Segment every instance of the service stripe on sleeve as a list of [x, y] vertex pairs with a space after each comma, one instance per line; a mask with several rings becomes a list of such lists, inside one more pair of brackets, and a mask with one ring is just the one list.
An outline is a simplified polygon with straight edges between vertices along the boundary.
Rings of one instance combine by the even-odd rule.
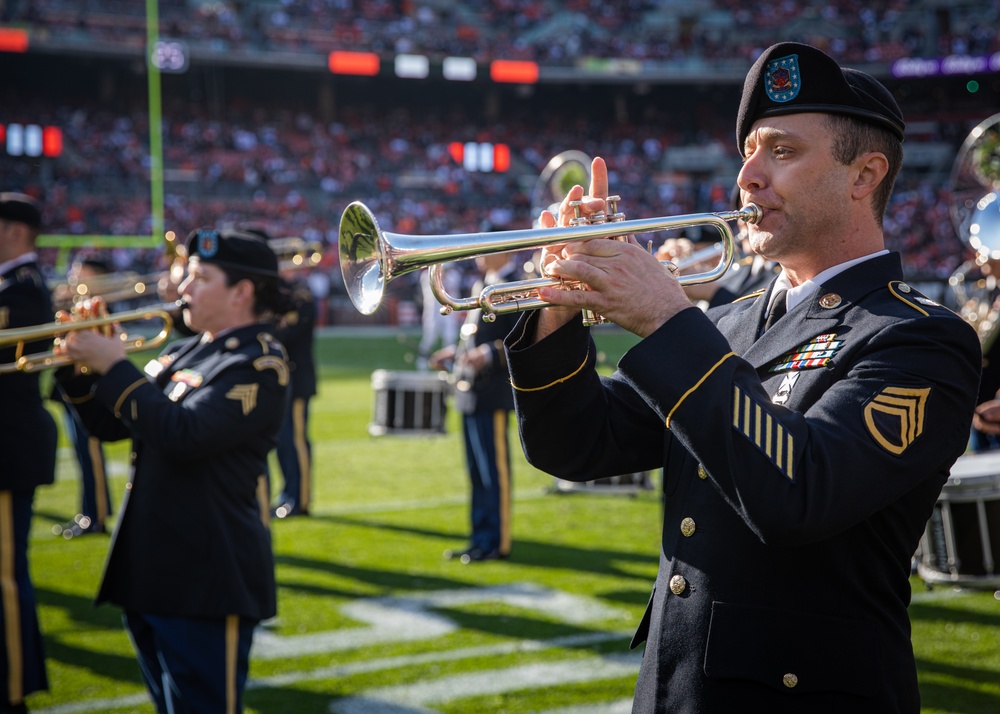
[[794, 446], [793, 437], [776, 418], [734, 384], [733, 401], [733, 427], [742, 434], [764, 454], [786, 478], [793, 481]]

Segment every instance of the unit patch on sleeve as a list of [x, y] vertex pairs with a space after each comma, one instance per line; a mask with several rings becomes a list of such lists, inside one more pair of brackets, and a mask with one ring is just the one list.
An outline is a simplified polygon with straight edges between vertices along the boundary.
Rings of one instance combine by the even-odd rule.
[[793, 467], [794, 461], [794, 443], [792, 434], [786, 430], [780, 422], [738, 386], [734, 385], [733, 402], [733, 427], [741, 433], [766, 455], [782, 474], [790, 480], [794, 479]]
[[779, 358], [769, 371], [773, 373], [814, 368], [826, 366], [839, 349], [843, 346], [844, 340], [836, 340], [837, 334], [829, 333], [818, 336]]
[[889, 386], [884, 388], [866, 403], [863, 410], [864, 423], [870, 434], [881, 447], [892, 454], [901, 455], [923, 432], [926, 403], [932, 388], [912, 388]]

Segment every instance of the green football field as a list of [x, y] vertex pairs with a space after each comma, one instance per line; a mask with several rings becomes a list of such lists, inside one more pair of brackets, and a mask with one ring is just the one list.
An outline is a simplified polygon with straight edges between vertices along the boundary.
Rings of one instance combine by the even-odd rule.
[[[310, 429], [314, 452], [314, 514], [273, 524], [280, 612], [255, 638], [246, 710], [263, 714], [384, 714], [517, 712], [577, 714], [628, 712], [641, 650], [630, 651], [627, 645], [646, 603], [657, 568], [661, 511], [657, 489], [622, 492], [593, 489], [557, 492], [553, 479], [527, 465], [514, 442], [513, 554], [509, 560], [464, 565], [441, 558], [443, 550], [464, 546], [468, 530], [468, 489], [456, 414], [449, 412], [444, 436], [371, 435], [373, 370], [411, 371], [413, 334], [405, 338], [360, 330], [327, 334], [317, 341], [322, 393], [312, 402]], [[64, 440], [55, 485], [38, 490], [30, 554], [45, 639], [51, 691], [29, 696], [31, 711], [49, 714], [152, 712], [117, 608], [92, 605], [109, 539], [102, 534], [65, 541], [50, 530], [77, 512], [79, 482], [76, 464]], [[995, 714], [1000, 711], [1000, 603], [993, 592], [927, 588], [916, 578], [911, 616], [925, 713]], [[127, 481], [127, 443], [107, 445], [115, 507]], [[615, 329], [594, 330], [608, 366], [613, 364], [632, 339]]]

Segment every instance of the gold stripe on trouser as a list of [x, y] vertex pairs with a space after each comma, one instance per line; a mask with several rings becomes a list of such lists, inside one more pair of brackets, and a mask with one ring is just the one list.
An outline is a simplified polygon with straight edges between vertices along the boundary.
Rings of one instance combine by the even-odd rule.
[[508, 424], [508, 412], [504, 410], [495, 410], [494, 415], [494, 439], [495, 457], [497, 469], [499, 493], [500, 539], [499, 549], [500, 553], [505, 555], [510, 553], [512, 542], [510, 517], [511, 480], [510, 476], [507, 434]]
[[294, 443], [300, 470], [300, 482], [299, 487], [300, 507], [304, 509], [308, 508], [310, 503], [310, 487], [311, 483], [310, 462], [306, 437], [305, 418], [305, 399], [297, 398], [293, 400], [292, 408]]
[[13, 704], [19, 704], [23, 698], [23, 663], [21, 643], [21, 624], [19, 590], [15, 575], [15, 553], [13, 515], [13, 499], [11, 491], [0, 491], [0, 596], [3, 606], [5, 628], [4, 635], [4, 645], [6, 649], [8, 683], [8, 700]]
[[225, 642], [226, 648], [226, 714], [237, 714], [237, 691], [236, 682], [239, 636], [239, 616], [231, 615], [226, 618]]
[[88, 450], [92, 464], [92, 468], [94, 479], [96, 518], [97, 524], [104, 526], [109, 513], [108, 493], [105, 466], [101, 446], [101, 440], [91, 435], [88, 439]]
[[268, 489], [269, 483], [266, 475], [258, 475], [256, 494], [260, 518], [261, 522], [269, 528], [270, 520], [269, 494]]

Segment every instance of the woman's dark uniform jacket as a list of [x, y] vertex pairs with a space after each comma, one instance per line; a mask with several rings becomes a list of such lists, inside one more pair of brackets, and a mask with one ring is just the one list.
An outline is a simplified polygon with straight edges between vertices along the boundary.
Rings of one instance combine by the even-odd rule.
[[919, 712], [919, 699], [908, 617], [910, 560], [951, 466], [966, 447], [979, 377], [980, 353], [975, 332], [955, 314], [918, 294], [904, 283], [897, 253], [858, 264], [827, 282], [757, 339], [769, 293], [707, 312], [686, 309], [628, 352], [611, 378], [600, 379], [594, 370], [595, 346], [577, 320], [538, 344], [530, 346], [529, 314], [507, 340], [522, 441], [530, 463], [563, 479], [585, 479], [664, 466], [664, 520], [660, 566], [653, 594], [632, 644], [647, 641], [634, 703], [636, 712]]
[[263, 324], [242, 327], [203, 344], [198, 335], [176, 342], [146, 367], [147, 377], [127, 360], [117, 362], [90, 392], [91, 378], [72, 378], [64, 383], [90, 432], [107, 441], [133, 437], [133, 470], [113, 537], [97, 599], [145, 613], [187, 617], [220, 617], [234, 614], [257, 620], [274, 616], [276, 609], [273, 553], [267, 517], [266, 464], [286, 408], [288, 369], [284, 350]]
[[[3, 465], [0, 469], [0, 489], [20, 493], [30, 492], [39, 485], [51, 484], [54, 480], [57, 428], [53, 418], [46, 409], [39, 390], [39, 372], [17, 372], [0, 375], [0, 445], [3, 455]], [[35, 262], [29, 262], [17, 266], [0, 276], [0, 329], [11, 329], [52, 323], [54, 319], [50, 294]], [[25, 354], [46, 351], [51, 348], [51, 339], [27, 344]], [[0, 349], [0, 364], [9, 365], [15, 363], [15, 346]]]

